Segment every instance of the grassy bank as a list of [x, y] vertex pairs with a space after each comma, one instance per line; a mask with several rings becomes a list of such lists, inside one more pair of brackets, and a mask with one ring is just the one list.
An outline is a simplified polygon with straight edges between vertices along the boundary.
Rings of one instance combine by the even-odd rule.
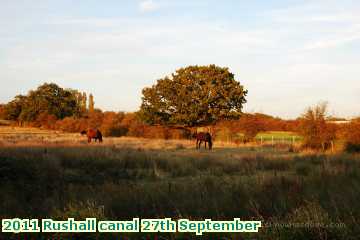
[[[300, 155], [283, 150], [248, 148], [218, 148], [212, 152], [200, 151], [184, 148], [176, 148], [165, 150], [149, 150], [108, 146], [93, 146], [55, 146], [51, 147], [35, 146], [4, 146], [0, 148], [0, 157], [1, 161], [0, 174], [1, 182], [0, 217], [41, 218], [50, 217], [56, 219], [95, 217], [99, 219], [129, 219], [133, 217], [144, 217], [159, 218], [163, 217], [199, 219], [211, 218], [215, 220], [235, 218], [262, 220], [265, 227], [257, 234], [224, 234], [229, 237], [252, 239], [355, 239], [359, 236], [360, 196], [360, 155]], [[88, 235], [89, 238], [107, 239], [115, 236], [107, 234]], [[178, 234], [172, 235], [162, 234], [168, 238], [185, 237]], [[206, 234], [205, 237], [212, 238], [215, 234]], [[195, 238], [194, 234], [185, 236]]]

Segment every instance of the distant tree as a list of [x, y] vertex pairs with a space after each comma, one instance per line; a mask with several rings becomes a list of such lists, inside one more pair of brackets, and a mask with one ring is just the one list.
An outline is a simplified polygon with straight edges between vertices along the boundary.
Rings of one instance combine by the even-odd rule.
[[82, 93], [81, 106], [81, 111], [84, 113], [88, 112], [87, 111], [87, 96], [85, 92]]
[[329, 121], [346, 121], [347, 119], [346, 118], [331, 116], [329, 116], [329, 118], [328, 116], [326, 120]]
[[95, 105], [94, 98], [92, 94], [90, 94], [89, 97], [89, 107], [88, 108], [90, 113], [94, 112], [94, 108], [95, 110], [94, 105]]
[[5, 119], [6, 118], [5, 105], [4, 104], [0, 104], [0, 119]]
[[223, 68], [213, 65], [207, 66], [191, 66], [179, 69], [170, 77], [166, 77], [158, 80], [156, 84], [149, 88], [144, 88], [142, 92], [142, 104], [139, 113], [140, 118], [147, 123], [154, 124], [175, 124], [191, 126], [206, 124], [212, 123], [220, 119], [230, 119], [240, 117], [243, 105], [246, 101], [245, 97], [247, 92], [239, 82], [235, 80], [233, 73], [229, 72], [228, 68]]
[[[76, 101], [76, 110], [74, 116], [79, 117], [85, 116], [87, 114], [86, 103], [86, 93], [82, 93], [77, 90], [71, 89], [66, 89], [71, 92], [74, 97], [74, 98]], [[84, 102], [84, 98], [85, 96], [85, 100]]]
[[360, 117], [356, 117], [350, 120], [353, 122], [360, 122]]
[[30, 122], [35, 120], [38, 115], [43, 112], [47, 112], [48, 114], [53, 115], [58, 119], [61, 119], [68, 116], [78, 115], [78, 109], [77, 102], [76, 98], [71, 91], [65, 90], [57, 85], [53, 83], [45, 83], [37, 88], [35, 91], [30, 91], [26, 98], [25, 104], [19, 117], [21, 120]]
[[316, 149], [321, 149], [325, 150], [330, 147], [330, 143], [336, 138], [336, 127], [334, 124], [330, 124], [326, 122], [327, 116], [327, 103], [321, 103], [313, 107], [309, 107], [305, 112], [300, 119], [299, 133], [303, 136], [305, 146]]
[[18, 120], [26, 101], [26, 96], [20, 95], [16, 95], [15, 98], [4, 106], [4, 111], [5, 119], [8, 120]]
[[20, 95], [17, 96], [10, 102], [5, 106], [6, 118], [10, 120], [17, 120], [21, 122], [31, 122], [35, 121], [40, 114], [45, 113], [49, 115], [54, 116], [58, 119], [62, 119], [68, 116], [80, 116], [80, 109], [78, 100], [77, 91], [69, 89], [64, 89], [53, 83], [45, 83], [37, 88], [36, 90], [31, 90], [26, 96]]

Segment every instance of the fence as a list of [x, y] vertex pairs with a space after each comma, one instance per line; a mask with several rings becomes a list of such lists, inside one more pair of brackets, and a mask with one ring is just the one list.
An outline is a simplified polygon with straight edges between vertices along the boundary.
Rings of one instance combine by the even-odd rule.
[[[301, 137], [289, 132], [264, 132], [259, 134], [251, 141], [254, 143], [261, 145], [271, 145], [282, 144], [293, 145], [301, 142], [302, 141], [302, 137]], [[215, 141], [219, 141], [238, 144], [241, 144], [245, 142], [244, 135], [240, 133], [234, 134], [233, 134], [229, 131], [222, 131], [217, 133], [215, 136]]]
[[255, 138], [255, 142], [261, 144], [261, 145], [265, 144], [269, 144], [273, 145], [278, 144], [284, 144], [293, 145], [302, 141], [301, 137], [297, 136], [285, 136], [281, 137], [272, 135], [273, 136], [268, 136], [264, 137], [264, 136], [257, 137]]

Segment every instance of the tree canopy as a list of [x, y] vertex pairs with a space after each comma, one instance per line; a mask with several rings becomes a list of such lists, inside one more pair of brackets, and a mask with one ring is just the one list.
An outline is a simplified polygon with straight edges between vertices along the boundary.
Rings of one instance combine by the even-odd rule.
[[8, 120], [16, 120], [28, 122], [36, 120], [40, 115], [45, 113], [53, 116], [58, 119], [62, 119], [69, 116], [80, 116], [84, 110], [83, 108], [84, 102], [83, 104], [84, 98], [82, 93], [72, 89], [64, 89], [53, 83], [45, 83], [37, 88], [36, 90], [31, 90], [26, 96], [22, 95], [17, 96], [4, 107], [5, 115]]
[[207, 66], [191, 66], [179, 69], [169, 77], [159, 79], [155, 85], [143, 89], [142, 103], [139, 114], [143, 121], [152, 124], [177, 124], [191, 126], [209, 124], [221, 119], [237, 119], [241, 114], [243, 105], [246, 101], [247, 92], [239, 82], [235, 80], [233, 73], [229, 72], [228, 68], [224, 68], [213, 65]]

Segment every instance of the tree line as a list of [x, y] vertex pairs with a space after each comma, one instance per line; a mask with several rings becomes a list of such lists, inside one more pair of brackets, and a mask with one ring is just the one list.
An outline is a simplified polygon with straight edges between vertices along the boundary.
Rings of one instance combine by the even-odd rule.
[[85, 92], [82, 93], [77, 90], [71, 89], [65, 89], [53, 83], [44, 83], [35, 90], [30, 90], [27, 95], [16, 95], [13, 100], [4, 105], [0, 106], [0, 113], [4, 119], [16, 121], [22, 125], [22, 123], [29, 123], [34, 122], [46, 115], [52, 116], [56, 119], [61, 119], [72, 116], [80, 118], [94, 111], [94, 100], [92, 94], [89, 95], [89, 100], [87, 106], [87, 96]]
[[252, 141], [260, 131], [287, 131], [298, 132], [303, 138], [304, 146], [317, 149], [327, 149], [337, 139], [346, 139], [348, 149], [356, 149], [360, 143], [360, 136], [359, 120], [354, 120], [349, 124], [341, 126], [329, 123], [330, 116], [326, 113], [326, 104], [321, 104], [309, 108], [298, 118], [294, 120], [285, 120], [261, 113], [250, 114], [241, 112], [246, 101], [247, 91], [227, 68], [210, 65], [208, 66], [192, 66], [178, 69], [175, 73], [158, 80], [152, 87], [145, 87], [142, 91], [142, 102], [139, 111], [133, 113], [102, 111], [95, 107], [94, 95], [72, 89], [65, 89], [53, 83], [46, 83], [33, 90], [29, 91], [27, 95], [17, 95], [9, 103], [0, 105], [0, 119], [12, 120], [20, 125], [32, 126], [71, 132], [78, 132], [88, 128], [98, 128], [102, 130], [105, 136], [128, 136], [158, 138], [190, 138], [191, 130], [199, 126], [211, 126], [214, 135], [226, 128], [232, 135], [242, 132], [244, 142]]

